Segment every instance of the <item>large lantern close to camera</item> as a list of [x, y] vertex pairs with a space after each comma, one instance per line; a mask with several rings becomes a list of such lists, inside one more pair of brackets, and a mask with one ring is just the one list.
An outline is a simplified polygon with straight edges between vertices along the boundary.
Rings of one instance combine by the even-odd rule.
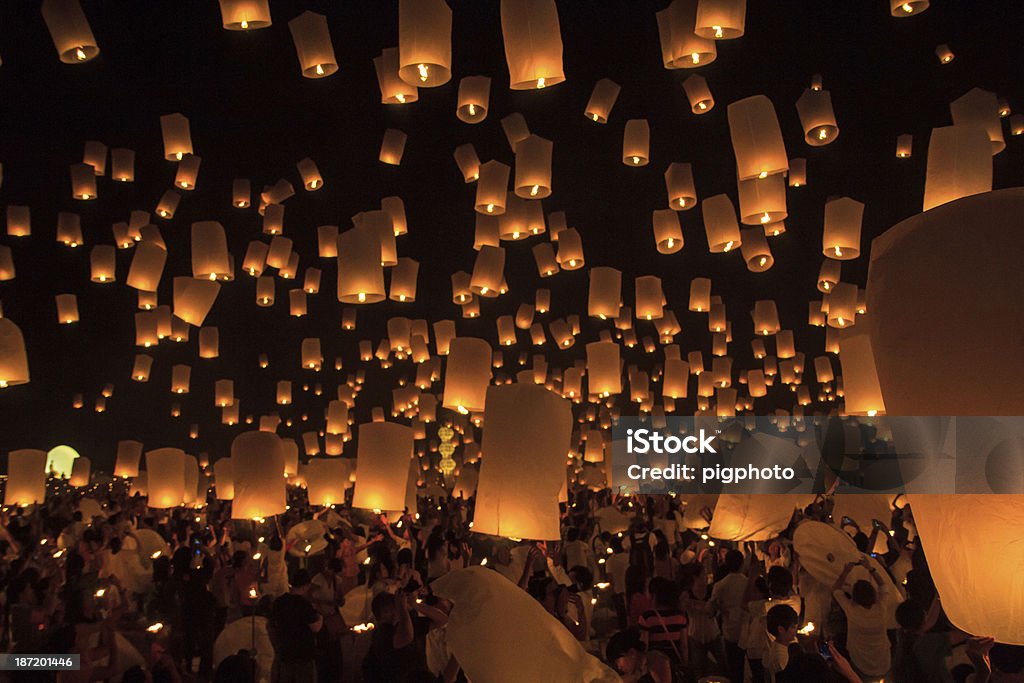
[[406, 501], [407, 476], [413, 455], [414, 435], [412, 428], [399, 424], [387, 422], [374, 422], [358, 425], [357, 477], [352, 507], [379, 511], [404, 510]]
[[30, 379], [29, 369], [24, 339], [21, 331], [15, 323], [8, 318], [0, 318], [0, 389], [28, 383]]
[[514, 90], [539, 89], [558, 84], [565, 80], [562, 63], [562, 43], [557, 8], [554, 0], [501, 0], [501, 23], [506, 59], [510, 76], [510, 88]]
[[271, 432], [253, 431], [241, 434], [232, 441], [231, 452], [234, 489], [234, 500], [232, 506], [232, 519], [257, 519], [270, 517], [284, 512], [286, 508], [286, 486], [283, 474], [285, 470], [285, 449], [280, 438]]
[[46, 491], [47, 469], [47, 452], [40, 450], [30, 449], [12, 450], [8, 455], [7, 477], [3, 502], [4, 506], [25, 506], [44, 502]]
[[539, 385], [514, 384], [488, 389], [483, 448], [485, 455], [481, 466], [473, 531], [501, 536], [544, 540], [560, 538], [558, 494], [565, 477], [565, 457], [570, 447], [572, 428], [571, 403]]

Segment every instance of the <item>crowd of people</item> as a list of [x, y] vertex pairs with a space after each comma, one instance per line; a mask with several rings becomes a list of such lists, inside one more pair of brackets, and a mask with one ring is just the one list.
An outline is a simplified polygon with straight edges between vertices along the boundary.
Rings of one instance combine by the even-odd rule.
[[[83, 492], [56, 486], [44, 505], [3, 509], [0, 530], [0, 580], [3, 586], [2, 644], [8, 653], [80, 654], [79, 671], [22, 673], [17, 680], [104, 681], [270, 681], [286, 683], [351, 680], [382, 682], [468, 680], [444, 635], [452, 604], [430, 590], [435, 579], [474, 564], [497, 572], [531, 596], [587, 650], [628, 681], [659, 683], [710, 681], [754, 682], [858, 681], [1001, 683], [1024, 680], [1024, 649], [961, 632], [946, 620], [907, 506], [896, 506], [890, 519], [876, 521], [868, 532], [850, 518], [832, 519], [832, 500], [827, 496], [796, 512], [788, 530], [767, 541], [734, 543], [709, 538], [706, 527], [713, 509], [691, 510], [682, 496], [614, 496], [608, 491], [573, 490], [563, 510], [562, 540], [543, 543], [495, 538], [472, 533], [473, 499], [422, 500], [419, 509], [388, 515], [346, 507], [310, 508], [300, 487], [290, 487], [288, 512], [268, 520], [231, 520], [230, 502], [211, 499], [202, 507], [155, 510], [118, 482]], [[850, 535], [860, 552], [828, 586], [811, 576], [792, 543], [794, 528], [808, 520], [823, 521]], [[519, 681], [514, 671], [495, 671], [492, 680]]]

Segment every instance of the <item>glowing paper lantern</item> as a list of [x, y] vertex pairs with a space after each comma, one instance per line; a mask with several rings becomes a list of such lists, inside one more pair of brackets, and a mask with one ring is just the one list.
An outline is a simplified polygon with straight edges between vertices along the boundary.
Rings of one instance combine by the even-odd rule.
[[891, 15], [895, 17], [908, 17], [925, 11], [930, 5], [930, 0], [890, 0], [890, 7]]
[[445, 372], [442, 406], [463, 414], [484, 411], [488, 385], [491, 377], [491, 360], [492, 350], [489, 344], [481, 339], [469, 337], [458, 337], [451, 340]]
[[970, 195], [990, 191], [992, 187], [991, 143], [985, 129], [975, 126], [952, 126], [933, 129], [929, 145], [923, 210], [927, 211], [942, 204]]
[[320, 189], [324, 186], [324, 182], [318, 168], [313, 160], [307, 157], [296, 163], [304, 188], [308, 191], [315, 191]]
[[674, 162], [670, 165], [665, 174], [665, 180], [669, 203], [669, 207], [677, 211], [692, 209], [696, 204], [696, 195], [691, 164]]
[[717, 539], [735, 541], [764, 541], [776, 537], [788, 527], [797, 506], [808, 503], [813, 496], [797, 494], [739, 494], [723, 493], [719, 498], [714, 510], [711, 526], [707, 535]]
[[464, 177], [464, 182], [468, 184], [474, 182], [479, 179], [481, 165], [478, 157], [472, 144], [466, 143], [455, 148], [454, 152], [454, 156], [456, 163]]
[[950, 104], [950, 108], [954, 126], [974, 126], [983, 128], [986, 132], [991, 144], [991, 152], [994, 156], [1004, 149], [1005, 145], [1000, 118], [998, 99], [994, 93], [978, 88], [974, 88]]
[[47, 467], [47, 455], [45, 451], [31, 449], [12, 450], [8, 454], [7, 476], [3, 504], [7, 506], [25, 506], [44, 502], [46, 491]]
[[71, 324], [79, 321], [79, 314], [77, 302], [77, 297], [73, 294], [62, 294], [55, 297], [58, 324]]
[[116, 280], [115, 269], [116, 271], [116, 249], [110, 245], [95, 245], [90, 254], [90, 259], [91, 281], [97, 283], [110, 283]]
[[268, 27], [272, 24], [269, 6], [269, 0], [219, 0], [223, 28], [234, 31], [254, 30]]
[[357, 477], [352, 506], [356, 508], [385, 511], [390, 510], [401, 510], [405, 509], [407, 474], [413, 456], [414, 442], [413, 430], [406, 426], [388, 422], [374, 422], [360, 425], [358, 429]]
[[392, 301], [405, 302], [412, 302], [416, 300], [417, 279], [420, 263], [410, 258], [403, 257], [398, 259], [397, 265], [392, 269], [389, 296]]
[[626, 166], [645, 166], [649, 161], [650, 129], [646, 119], [633, 119], [626, 122], [624, 131], [622, 161]]
[[181, 449], [171, 448], [162, 448], [146, 452], [145, 456], [146, 464], [148, 491], [148, 504], [150, 508], [166, 509], [180, 506], [185, 496], [185, 485], [186, 455]]
[[404, 151], [407, 135], [400, 130], [388, 128], [384, 133], [382, 140], [379, 157], [380, 162], [390, 165], [400, 165]]
[[822, 250], [824, 255], [837, 260], [849, 260], [857, 258], [860, 254], [860, 238], [864, 204], [846, 196], [826, 201], [825, 210]]
[[828, 299], [829, 307], [827, 313], [827, 323], [829, 327], [840, 328], [849, 327], [855, 324], [857, 300], [857, 288], [855, 284], [840, 282], [834, 286]]
[[710, 310], [711, 304], [711, 280], [708, 278], [694, 278], [691, 282], [689, 293], [689, 311], [701, 312]]
[[142, 354], [136, 355], [133, 363], [132, 378], [135, 381], [144, 383], [149, 381], [153, 361], [153, 357]]
[[207, 280], [201, 280], [185, 277], [175, 277], [174, 282], [174, 316], [196, 327], [202, 326], [220, 291], [221, 286], [218, 282]]
[[185, 154], [178, 165], [174, 182], [175, 186], [188, 191], [194, 190], [196, 186], [199, 169], [201, 162], [201, 157], [191, 154]]
[[6, 211], [7, 231], [7, 235], [13, 237], [26, 237], [31, 235], [31, 220], [30, 207], [24, 206], [8, 205]]
[[474, 532], [531, 539], [555, 539], [559, 537], [558, 493], [564, 474], [564, 458], [569, 449], [572, 431], [571, 403], [541, 386], [515, 384], [489, 388], [484, 420], [487, 425], [482, 450], [487, 455], [481, 467], [474, 524]]
[[864, 415], [871, 416], [885, 414], [886, 409], [882, 394], [871, 341], [869, 334], [871, 324], [865, 320], [863, 325], [845, 331], [841, 334], [839, 359], [841, 364], [845, 411], [847, 415]]
[[234, 496], [234, 484], [233, 465], [230, 457], [221, 457], [214, 464], [215, 495], [217, 500], [233, 500]]
[[176, 192], [172, 190], [167, 190], [162, 195], [158, 203], [155, 211], [159, 217], [167, 220], [172, 219], [180, 201], [180, 195]]
[[165, 159], [181, 161], [186, 154], [192, 154], [193, 150], [189, 122], [188, 118], [178, 112], [159, 117], [163, 139]]
[[91, 472], [91, 462], [89, 458], [83, 456], [75, 459], [73, 463], [69, 479], [69, 485], [75, 487], [83, 487], [89, 484]]
[[475, 209], [478, 213], [494, 215], [499, 215], [505, 213], [507, 193], [510, 171], [510, 167], [500, 162], [492, 160], [483, 164], [479, 168], [479, 177], [476, 194]]
[[896, 146], [896, 154], [897, 158], [909, 158], [912, 153], [912, 145], [913, 137], [909, 134], [905, 134], [898, 136]]
[[87, 164], [82, 163], [70, 165], [70, 172], [72, 192], [72, 198], [80, 200], [94, 200], [97, 198], [96, 177], [93, 167]]
[[612, 109], [620, 93], [621, 86], [609, 79], [605, 78], [596, 82], [584, 112], [587, 117], [595, 122], [603, 124], [607, 123]]
[[0, 389], [28, 383], [30, 379], [28, 363], [23, 335], [17, 325], [8, 318], [0, 318]]
[[741, 244], [741, 237], [734, 207], [729, 197], [723, 193], [705, 199], [701, 204], [705, 229], [710, 253], [724, 253], [733, 249]]
[[452, 13], [445, 0], [399, 0], [399, 77], [407, 83], [419, 87], [435, 87], [447, 83], [451, 77], [451, 47]]
[[698, 0], [694, 32], [701, 37], [714, 40], [733, 39], [743, 37], [745, 26], [746, 0]]
[[260, 519], [283, 513], [286, 508], [286, 489], [283, 474], [285, 467], [285, 452], [280, 438], [271, 432], [254, 431], [241, 434], [232, 441], [231, 450], [232, 472], [235, 496], [232, 505], [232, 519]]
[[554, 0], [502, 0], [500, 11], [505, 54], [510, 76], [510, 89], [515, 90], [542, 88], [558, 84], [565, 80], [562, 64], [562, 43], [557, 9]]
[[230, 274], [231, 268], [226, 236], [223, 226], [217, 221], [202, 221], [191, 224], [191, 235], [192, 271], [194, 278], [205, 279], [213, 281]]
[[484, 245], [478, 252], [470, 282], [470, 288], [473, 293], [488, 297], [498, 296], [504, 276], [505, 256], [505, 249], [501, 247], [492, 247]]
[[553, 147], [553, 142], [535, 135], [531, 135], [515, 144], [515, 194], [519, 197], [527, 199], [541, 199], [551, 195], [551, 170]]
[[118, 442], [114, 471], [114, 476], [127, 478], [138, 476], [139, 472], [139, 465], [142, 454], [143, 445], [141, 442], [130, 440], [123, 440]]
[[[583, 683], [614, 680], [617, 676], [596, 658], [589, 654], [564, 626], [527, 593], [496, 572], [484, 567], [475, 566], [450, 572], [432, 584], [432, 590], [454, 604], [446, 625], [446, 643], [469, 679], [485, 682], [493, 680], [493, 672], [514, 670], [526, 680], [571, 680]], [[522, 624], [531, 624], [529, 631], [520, 634]], [[516, 648], [507, 647], [510, 642], [516, 642]]]
[[78, 0], [44, 0], [41, 7], [43, 17], [61, 62], [71, 64], [83, 63], [96, 57], [100, 52], [90, 26]]
[[806, 89], [796, 103], [796, 107], [803, 128], [806, 143], [812, 146], [822, 146], [830, 144], [838, 137], [839, 131], [833, 110], [830, 92], [826, 90], [818, 90]]
[[621, 286], [622, 272], [616, 269], [603, 266], [598, 266], [590, 269], [589, 274], [588, 315], [599, 318], [603, 320], [618, 317], [621, 304]]
[[955, 57], [954, 53], [951, 50], [947, 44], [941, 44], [935, 48], [935, 54], [939, 59], [941, 64], [949, 64]]
[[302, 75], [307, 78], [322, 78], [337, 72], [338, 66], [326, 17], [311, 11], [307, 11], [289, 21], [289, 27], [297, 54]]
[[661, 279], [655, 276], [642, 276], [635, 279], [636, 308], [636, 317], [648, 320], [653, 320], [662, 318], [664, 314], [664, 296], [662, 288]]
[[86, 141], [83, 156], [83, 163], [92, 166], [96, 176], [105, 176], [107, 148], [102, 142], [96, 141]]
[[731, 139], [737, 165], [738, 178], [745, 181], [754, 178], [763, 178], [773, 174], [786, 172], [788, 168], [788, 160], [774, 106], [765, 95], [756, 95], [729, 104], [727, 110]]
[[754, 272], [763, 272], [770, 269], [775, 262], [763, 230], [759, 228], [749, 228], [741, 230], [741, 253], [749, 271]]
[[774, 174], [762, 179], [738, 180], [740, 215], [740, 222], [749, 225], [765, 225], [782, 221], [788, 216], [785, 193], [786, 184], [782, 175]]
[[587, 357], [587, 372], [589, 393], [601, 396], [608, 396], [622, 392], [620, 360], [620, 349], [617, 343], [609, 341], [590, 342], [586, 345]]
[[344, 303], [376, 303], [385, 300], [385, 292], [381, 254], [381, 243], [379, 235], [374, 228], [367, 226], [350, 229], [341, 234], [338, 240], [338, 300]]
[[381, 103], [386, 104], [405, 104], [414, 102], [418, 100], [418, 91], [416, 87], [405, 82], [399, 77], [399, 52], [397, 48], [385, 48], [379, 56], [374, 58], [374, 64], [381, 94]]
[[673, 0], [668, 7], [656, 14], [663, 64], [667, 69], [694, 68], [711, 63], [717, 56], [717, 49], [714, 40], [701, 37], [695, 33], [697, 0]]
[[561, 232], [559, 236], [557, 259], [560, 266], [566, 270], [576, 270], [582, 268], [585, 264], [582, 241], [581, 237], [576, 229], [570, 228]]
[[698, 74], [692, 75], [683, 82], [683, 86], [693, 113], [699, 115], [707, 113], [713, 109], [714, 105], [714, 100], [707, 83], [706, 79]]

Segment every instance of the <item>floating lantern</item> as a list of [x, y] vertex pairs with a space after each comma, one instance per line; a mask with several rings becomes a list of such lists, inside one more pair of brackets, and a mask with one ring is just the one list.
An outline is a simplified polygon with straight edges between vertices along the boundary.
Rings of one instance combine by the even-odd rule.
[[299, 161], [296, 165], [304, 187], [308, 191], [315, 191], [320, 189], [324, 186], [324, 182], [320, 173], [314, 161], [307, 157]]
[[557, 258], [551, 243], [543, 242], [535, 245], [532, 249], [540, 277], [549, 277], [558, 273], [560, 268], [557, 262]]
[[650, 129], [646, 119], [633, 119], [626, 122], [624, 133], [622, 162], [628, 166], [646, 166], [649, 160]]
[[456, 147], [454, 151], [454, 157], [457, 165], [464, 178], [464, 182], [468, 184], [476, 181], [480, 178], [481, 165], [474, 147], [469, 142]]
[[853, 326], [855, 322], [858, 292], [855, 284], [839, 282], [834, 287], [828, 299], [827, 323], [829, 327], [842, 328]]
[[107, 148], [102, 142], [96, 141], [86, 141], [84, 148], [83, 159], [83, 163], [93, 166], [95, 176], [105, 176]]
[[185, 496], [186, 474], [186, 455], [181, 449], [171, 448], [163, 448], [145, 452], [148, 490], [148, 507], [162, 509], [177, 507], [182, 504]]
[[418, 89], [412, 84], [407, 83], [399, 77], [399, 48], [385, 48], [379, 57], [374, 58], [374, 64], [381, 93], [381, 104], [408, 104], [418, 100]]
[[156, 292], [161, 279], [168, 252], [156, 243], [147, 241], [138, 243], [129, 271], [126, 282], [128, 286], [138, 290], [149, 292]]
[[12, 450], [8, 454], [7, 474], [3, 502], [4, 506], [25, 506], [44, 502], [46, 493], [47, 467], [47, 453], [41, 450], [29, 449]]
[[231, 269], [226, 236], [223, 226], [217, 221], [202, 221], [192, 224], [191, 231], [192, 272], [194, 278], [214, 281], [230, 274]]
[[0, 389], [28, 383], [30, 378], [28, 364], [23, 335], [15, 323], [8, 318], [0, 318]]
[[90, 263], [91, 281], [97, 283], [110, 283], [116, 280], [115, 272], [116, 264], [116, 249], [110, 245], [95, 245], [90, 254]]
[[345, 503], [345, 490], [348, 484], [347, 463], [344, 459], [312, 459], [308, 464], [304, 474], [307, 486], [307, 497], [310, 505], [329, 506]]
[[774, 106], [765, 95], [757, 95], [732, 102], [727, 108], [731, 140], [737, 164], [738, 178], [744, 180], [763, 178], [773, 174], [786, 172], [788, 168], [788, 160]]
[[338, 240], [338, 300], [344, 303], [366, 304], [379, 302], [385, 300], [385, 293], [381, 254], [381, 243], [379, 233], [371, 226], [352, 228], [341, 234]]
[[70, 486], [77, 487], [83, 487], [89, 484], [91, 472], [91, 460], [83, 455], [74, 459], [70, 473], [68, 482]]
[[898, 135], [896, 146], [896, 158], [909, 158], [912, 153], [912, 146], [913, 136], [909, 134]]
[[769, 335], [774, 334], [779, 331], [780, 327], [777, 308], [776, 304], [774, 300], [760, 300], [755, 302], [755, 306], [752, 315], [754, 323], [754, 330], [756, 334], [763, 335]]
[[329, 76], [339, 70], [326, 17], [311, 11], [307, 11], [289, 21], [289, 25], [299, 62], [301, 72], [304, 77], [314, 79]]
[[510, 86], [511, 90], [539, 89], [558, 84], [565, 80], [562, 63], [562, 43], [557, 9], [554, 0], [502, 0], [500, 8], [505, 54], [510, 76]]
[[172, 219], [180, 201], [180, 194], [172, 190], [167, 190], [162, 195], [156, 207], [155, 211], [159, 217], [167, 220]]
[[689, 295], [689, 301], [688, 310], [696, 312], [700, 312], [709, 311], [711, 307], [711, 280], [708, 278], [702, 278], [698, 277], [691, 280]]
[[812, 146], [822, 146], [830, 144], [838, 137], [839, 131], [833, 110], [830, 92], [826, 90], [818, 90], [806, 89], [796, 103], [797, 112], [803, 128], [806, 143]]
[[590, 393], [600, 396], [607, 396], [622, 393], [620, 360], [620, 349], [618, 345], [610, 341], [589, 342], [586, 346], [588, 387]]
[[233, 500], [234, 496], [234, 473], [232, 461], [230, 457], [221, 457], [214, 464], [215, 496], [217, 500]]
[[233, 440], [231, 447], [232, 477], [234, 486], [234, 497], [232, 505], [232, 519], [264, 519], [283, 513], [286, 509], [286, 489], [283, 474], [285, 467], [285, 450], [281, 439], [271, 432], [253, 431], [241, 434]]
[[849, 260], [857, 258], [860, 254], [860, 238], [864, 204], [846, 196], [826, 201], [825, 210], [822, 250], [824, 255], [832, 259], [841, 260]]
[[163, 139], [165, 159], [173, 161], [181, 161], [185, 155], [193, 153], [189, 121], [187, 117], [179, 113], [174, 113], [159, 117]]
[[219, 0], [223, 28], [234, 31], [254, 30], [268, 27], [272, 24], [269, 6], [269, 0]]
[[449, 357], [446, 366], [442, 406], [466, 415], [471, 411], [480, 413], [484, 408], [487, 389], [491, 376], [491, 360], [492, 350], [489, 344], [481, 339], [469, 337], [456, 337], [450, 341]]
[[663, 65], [668, 69], [693, 68], [709, 64], [717, 58], [717, 48], [714, 40], [701, 37], [695, 33], [697, 6], [697, 0], [673, 0], [669, 6], [656, 14], [663, 61]]
[[8, 205], [6, 211], [7, 231], [7, 235], [13, 237], [26, 237], [31, 235], [31, 227], [30, 208], [26, 206]]
[[950, 108], [954, 126], [976, 126], [985, 129], [990, 141], [993, 155], [997, 154], [1005, 148], [1005, 143], [1000, 118], [998, 98], [994, 93], [978, 88], [974, 88], [951, 103]]
[[612, 109], [620, 93], [621, 86], [609, 79], [605, 78], [596, 82], [585, 110], [585, 116], [595, 122], [602, 124], [607, 123]]
[[618, 317], [621, 304], [621, 286], [622, 272], [616, 269], [603, 266], [597, 266], [590, 269], [589, 274], [588, 314], [592, 317], [596, 317], [604, 320]]
[[492, 160], [483, 164], [479, 168], [479, 179], [477, 186], [475, 205], [475, 210], [479, 213], [491, 215], [499, 215], [505, 212], [506, 206], [507, 190], [510, 172], [510, 167], [500, 162]]
[[196, 186], [199, 169], [201, 162], [201, 158], [193, 154], [185, 154], [179, 162], [177, 169], [174, 182], [175, 186], [188, 191], [194, 190]]
[[553, 147], [553, 142], [535, 135], [531, 135], [517, 143], [515, 150], [515, 194], [519, 197], [526, 199], [541, 199], [547, 197], [551, 194], [551, 170]]
[[707, 83], [706, 79], [698, 74], [692, 75], [683, 82], [683, 86], [693, 113], [699, 115], [710, 112], [714, 106], [714, 100]]
[[87, 19], [78, 0], [44, 0], [41, 7], [41, 12], [61, 62], [71, 64], [83, 63], [96, 57], [100, 51]]
[[696, 195], [691, 164], [674, 162], [666, 169], [665, 180], [670, 208], [677, 211], [692, 209], [696, 204]]
[[947, 44], [941, 44], [935, 48], [935, 53], [941, 64], [947, 64], [954, 60], [955, 56]]
[[933, 129], [929, 144], [923, 210], [927, 211], [937, 206], [966, 196], [991, 191], [992, 185], [991, 142], [984, 128], [976, 126], [951, 126]]
[[191, 325], [201, 326], [213, 305], [222, 287], [218, 282], [207, 280], [200, 280], [184, 277], [176, 277], [173, 281], [174, 307], [174, 316]]
[[399, 0], [399, 76], [404, 82], [417, 87], [436, 87], [447, 83], [451, 77], [451, 51], [452, 11], [444, 0]]
[[769, 270], [775, 263], [763, 229], [759, 228], [748, 228], [741, 230], [741, 253], [749, 271], [754, 272], [763, 272]]
[[[585, 265], [582, 240], [577, 230], [573, 228], [570, 228], [561, 232], [559, 237], [557, 259], [560, 266], [566, 270], [577, 270], [581, 268]], [[539, 305], [537, 310], [540, 311]]]
[[417, 280], [420, 263], [410, 258], [403, 257], [398, 259], [397, 265], [392, 269], [389, 296], [391, 300], [405, 303], [414, 302], [416, 298]]
[[655, 276], [642, 276], [635, 279], [636, 301], [636, 314], [638, 318], [649, 320], [660, 319], [664, 314], [664, 296], [661, 283], [661, 279]]
[[388, 128], [384, 133], [380, 150], [379, 159], [382, 162], [389, 165], [400, 165], [404, 151], [407, 135], [400, 130]]
[[88, 164], [81, 163], [70, 165], [70, 174], [73, 198], [80, 200], [94, 200], [97, 198], [96, 177], [93, 167]]
[[703, 200], [702, 205], [703, 220], [710, 253], [725, 253], [741, 245], [741, 237], [734, 207], [728, 196], [724, 194], [719, 194]]
[[763, 179], [738, 180], [740, 215], [741, 222], [748, 225], [763, 225], [780, 222], [788, 216], [785, 193], [785, 182], [783, 176], [778, 174], [768, 176]]
[[77, 297], [73, 294], [63, 294], [55, 296], [58, 324], [71, 324], [79, 321], [79, 314], [77, 302]]
[[57, 228], [56, 233], [57, 241], [71, 248], [76, 248], [84, 243], [84, 239], [82, 233], [80, 215], [66, 212], [60, 212], [57, 216]]
[[505, 249], [500, 247], [483, 246], [477, 254], [470, 284], [471, 291], [476, 294], [487, 297], [494, 297], [498, 295], [504, 277], [505, 255]]
[[699, 0], [697, 6], [694, 33], [706, 39], [719, 40], [735, 39], [743, 36], [745, 27], [746, 0]]
[[890, 7], [891, 15], [895, 17], [907, 17], [919, 14], [927, 9], [930, 4], [930, 0], [890, 0]]
[[468, 76], [461, 79], [459, 84], [456, 116], [463, 122], [472, 124], [479, 123], [486, 118], [489, 107], [489, 99], [491, 79], [484, 76]]
[[220, 333], [216, 327], [205, 327], [199, 330], [199, 357], [208, 359], [220, 357]]
[[144, 383], [149, 381], [153, 360], [151, 356], [139, 354], [134, 357], [132, 372], [132, 380], [137, 382]]

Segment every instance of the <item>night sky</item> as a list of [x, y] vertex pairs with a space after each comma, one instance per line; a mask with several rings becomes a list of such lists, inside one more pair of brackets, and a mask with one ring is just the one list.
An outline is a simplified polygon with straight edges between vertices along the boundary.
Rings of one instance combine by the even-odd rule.
[[[506, 244], [509, 295], [482, 303], [482, 318], [466, 321], [451, 300], [450, 273], [473, 268], [474, 185], [465, 185], [451, 154], [457, 145], [471, 141], [481, 159], [515, 164], [499, 120], [521, 111], [533, 133], [554, 141], [553, 195], [542, 202], [546, 213], [562, 210], [583, 237], [587, 266], [606, 265], [622, 269], [624, 304], [632, 305], [634, 276], [657, 274], [684, 330], [676, 342], [711, 359], [706, 317], [686, 311], [690, 279], [710, 276], [733, 324], [734, 371], [754, 367], [750, 310], [757, 299], [776, 299], [783, 329], [794, 329], [798, 349], [808, 355], [804, 382], [813, 382], [812, 357], [821, 354], [825, 330], [806, 325], [819, 267], [825, 198], [840, 194], [865, 202], [861, 258], [843, 263], [843, 280], [864, 287], [870, 239], [921, 209], [929, 132], [952, 123], [948, 104], [975, 86], [993, 91], [1024, 112], [1021, 84], [1023, 4], [1015, 1], [937, 0], [920, 16], [895, 20], [884, 0], [748, 2], [745, 37], [718, 43], [718, 60], [701, 69], [717, 102], [712, 113], [693, 116], [680, 83], [696, 71], [663, 69], [655, 17], [665, 0], [567, 0], [559, 3], [566, 83], [538, 91], [509, 91], [497, 0], [453, 0], [452, 81], [438, 88], [420, 89], [418, 103], [382, 106], [372, 59], [399, 41], [397, 0], [271, 2], [273, 27], [251, 32], [226, 32], [216, 2], [82, 0], [101, 53], [85, 65], [60, 63], [35, 0], [0, 4], [0, 160], [4, 165], [0, 203], [31, 206], [33, 235], [25, 240], [0, 236], [14, 250], [17, 278], [0, 284], [3, 313], [22, 327], [28, 350], [32, 383], [0, 391], [0, 451], [70, 444], [100, 468], [111, 468], [118, 439], [135, 438], [150, 448], [172, 446], [218, 458], [246, 426], [224, 427], [212, 400], [215, 380], [232, 378], [245, 415], [275, 411], [297, 420], [283, 437], [322, 427], [322, 411], [337, 385], [358, 369], [358, 340], [384, 337], [387, 316], [456, 320], [459, 334], [496, 341], [495, 318], [533, 300], [537, 286], [551, 288], [553, 311], [539, 320], [586, 312], [587, 269], [539, 280], [530, 247], [548, 235]], [[158, 299], [170, 305], [172, 277], [191, 274], [189, 230], [193, 221], [216, 220], [225, 226], [237, 267], [251, 239], [264, 239], [257, 210], [231, 207], [231, 180], [248, 177], [255, 193], [283, 177], [296, 185], [296, 195], [285, 203], [285, 232], [301, 256], [298, 279], [278, 282], [274, 308], [255, 307], [255, 280], [240, 272], [223, 289], [205, 324], [220, 329], [220, 359], [199, 360], [197, 328], [187, 344], [160, 343], [149, 383], [133, 382], [135, 291], [124, 285], [133, 251], [118, 251], [117, 285], [89, 283], [89, 249], [112, 242], [111, 225], [136, 209], [153, 212], [160, 195], [172, 186], [177, 165], [163, 159], [159, 116], [175, 112], [189, 117], [195, 153], [203, 158], [196, 191], [184, 194], [174, 220], [157, 222], [170, 249]], [[676, 255], [658, 255], [651, 232], [651, 210], [667, 206], [663, 174], [670, 162], [692, 161], [699, 199], [725, 192], [736, 202], [735, 164], [726, 117], [726, 104], [761, 93], [775, 104], [789, 156], [807, 158], [809, 186], [787, 190], [787, 233], [770, 241], [776, 265], [765, 274], [750, 273], [738, 253], [709, 254], [699, 208], [680, 214], [687, 246]], [[317, 256], [316, 226], [333, 223], [346, 230], [356, 212], [375, 209], [390, 194], [404, 199], [410, 234], [398, 238], [398, 253], [421, 261], [417, 302], [360, 306], [357, 331], [343, 332], [335, 289], [336, 263]], [[72, 200], [68, 166], [80, 162], [87, 139], [136, 150], [136, 182], [123, 185], [98, 177], [98, 201]], [[302, 78], [287, 22], [307, 8], [327, 15], [340, 70], [321, 81]], [[840, 131], [837, 142], [817, 149], [805, 144], [794, 104], [815, 72], [830, 92]], [[356, 411], [357, 422], [368, 421], [371, 407], [388, 404], [398, 377], [416, 376], [410, 360], [383, 371], [372, 361]], [[488, 118], [476, 126], [455, 118], [458, 80], [473, 74], [493, 78]], [[995, 189], [1024, 184], [1024, 137], [1011, 137], [1004, 121], [1005, 151], [993, 158]], [[641, 169], [620, 163], [623, 126], [631, 118], [649, 119], [652, 161]], [[607, 126], [582, 116], [594, 82], [606, 76], [623, 87]], [[309, 266], [323, 269], [321, 288], [304, 318], [289, 317], [287, 289], [300, 286]], [[57, 212], [80, 213], [86, 245], [72, 250], [54, 241]], [[404, 157], [398, 168], [377, 161], [384, 129], [398, 128], [409, 134]], [[546, 350], [550, 366], [564, 368], [581, 356], [602, 325], [584, 319], [584, 330], [570, 351]], [[325, 369], [319, 374], [300, 369], [300, 341], [321, 337]], [[55, 294], [77, 293], [82, 321], [70, 326], [56, 324]], [[319, 165], [326, 187], [304, 192], [294, 164], [308, 155]], [[192, 365], [191, 394], [170, 394], [171, 366]], [[759, 413], [792, 404], [789, 389], [777, 386], [755, 404]], [[282, 378], [295, 381], [293, 406], [275, 406], [274, 387]], [[902, 133], [914, 134], [913, 158], [895, 158], [895, 140]], [[116, 387], [104, 414], [93, 412], [94, 399], [108, 382]], [[504, 352], [507, 370], [521, 351], [536, 352], [522, 331], [519, 345]], [[659, 363], [638, 348], [624, 351], [627, 362]], [[957, 59], [942, 66], [933, 49], [948, 43]], [[677, 404], [680, 414], [693, 413], [697, 391], [691, 378], [690, 398]], [[322, 398], [300, 391], [304, 381], [323, 383]], [[72, 393], [84, 394], [85, 409], [72, 410]], [[653, 325], [638, 323], [638, 336], [655, 335]], [[259, 353], [268, 353], [272, 367], [259, 370]], [[182, 418], [169, 416], [173, 401], [182, 402]], [[191, 423], [200, 424], [200, 439], [188, 439]], [[340, 374], [332, 368], [337, 354], [346, 362]]]

